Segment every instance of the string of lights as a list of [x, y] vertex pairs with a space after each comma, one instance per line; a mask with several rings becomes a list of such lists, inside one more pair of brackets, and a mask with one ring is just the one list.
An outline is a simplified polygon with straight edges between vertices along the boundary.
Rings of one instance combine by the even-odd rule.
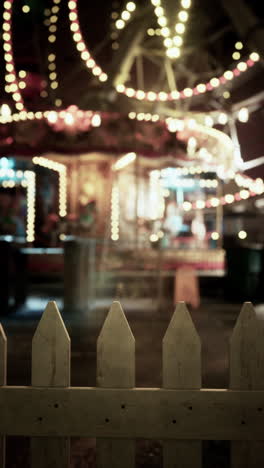
[[172, 34], [171, 30], [168, 26], [168, 21], [165, 15], [165, 11], [162, 5], [161, 0], [151, 0], [151, 2], [155, 8], [154, 11], [157, 18], [158, 25], [161, 26], [160, 33], [164, 38], [163, 43], [167, 50], [166, 51], [167, 56], [172, 59], [175, 59], [179, 57], [181, 53], [181, 48], [183, 44], [183, 40], [182, 36], [185, 31], [185, 24], [188, 20], [189, 15], [187, 11], [191, 5], [191, 0], [182, 0], [181, 3], [182, 10], [179, 11], [178, 16], [178, 20], [174, 26], [174, 33]]
[[[233, 70], [227, 70], [219, 77], [214, 77], [205, 83], [200, 83], [192, 88], [186, 88], [181, 91], [174, 90], [168, 93], [164, 91], [157, 92], [151, 91], [145, 91], [131, 87], [127, 87], [123, 84], [116, 84], [116, 90], [117, 92], [125, 95], [130, 98], [134, 98], [142, 101], [144, 100], [152, 102], [159, 101], [175, 101], [188, 98], [211, 91], [227, 83], [237, 77], [258, 62], [260, 58], [258, 53], [252, 52], [247, 60], [239, 62]], [[101, 81], [106, 81], [108, 77], [96, 63], [86, 46], [80, 28], [78, 13], [77, 0], [68, 0], [70, 27], [73, 34], [73, 39], [76, 43], [76, 47], [80, 54], [88, 69], [92, 70], [92, 73]], [[182, 7], [186, 9], [190, 7], [190, 0], [181, 0]], [[156, 2], [161, 0], [152, 0]], [[183, 23], [176, 23], [184, 25]]]
[[[48, 60], [49, 80], [51, 90], [53, 91], [57, 89], [59, 85], [58, 80], [56, 59], [56, 55], [54, 51], [53, 45], [54, 45], [57, 39], [57, 26], [58, 16], [60, 9], [60, 4], [61, 0], [53, 0], [53, 5], [50, 9], [46, 9], [46, 14], [47, 18], [44, 23], [48, 28], [49, 33], [48, 38], [50, 45], [50, 52], [48, 56]], [[55, 105], [60, 105], [61, 100], [55, 99]]]
[[3, 24], [2, 26], [3, 32], [2, 36], [3, 40], [3, 44], [5, 67], [5, 92], [10, 93], [15, 104], [16, 109], [20, 111], [25, 109], [24, 102], [22, 95], [20, 91], [19, 82], [16, 72], [13, 53], [12, 30], [12, 12], [13, 0], [6, 0], [3, 4]]
[[33, 242], [35, 238], [35, 208], [36, 186], [36, 177], [34, 172], [32, 171], [25, 171], [25, 176], [27, 179], [27, 219], [26, 236], [27, 242]]
[[125, 95], [130, 98], [134, 98], [141, 101], [149, 101], [153, 102], [158, 101], [175, 101], [185, 99], [197, 95], [206, 93], [215, 89], [223, 85], [237, 77], [243, 73], [249, 68], [253, 66], [260, 58], [258, 53], [253, 52], [246, 61], [240, 61], [233, 70], [226, 70], [219, 78], [215, 77], [211, 78], [208, 82], [198, 84], [192, 88], [186, 88], [181, 91], [174, 90], [168, 93], [163, 91], [158, 92], [138, 90], [131, 87], [127, 87], [123, 84], [117, 84], [116, 88], [117, 92]]
[[125, 9], [121, 12], [120, 17], [116, 20], [115, 25], [116, 29], [120, 30], [124, 28], [125, 27], [127, 23], [131, 18], [132, 13], [136, 10], [136, 5], [133, 1], [129, 1], [126, 5]]
[[38, 165], [58, 172], [59, 178], [59, 215], [64, 218], [67, 214], [67, 169], [65, 165], [49, 159], [42, 157], [34, 157], [32, 160], [35, 165]]
[[[100, 112], [88, 111], [81, 111], [78, 107], [76, 112], [74, 112], [70, 109], [66, 109], [58, 111], [52, 110], [32, 112], [23, 111], [18, 113], [11, 114], [10, 109], [5, 107], [4, 112], [0, 112], [0, 124], [30, 120], [38, 120], [47, 119], [49, 123], [53, 124], [60, 120], [64, 120], [65, 124], [69, 126], [74, 124], [77, 119], [81, 117], [85, 118], [89, 118], [90, 126], [93, 127], [99, 127], [101, 124], [101, 117]], [[1, 108], [7, 104], [3, 104]]]
[[104, 73], [100, 66], [94, 60], [85, 44], [81, 30], [79, 21], [78, 12], [77, 0], [69, 0], [68, 3], [69, 12], [70, 28], [72, 32], [73, 39], [76, 45], [76, 48], [80, 55], [87, 68], [92, 71], [93, 75], [97, 77], [101, 82], [105, 82], [108, 77], [106, 73]]

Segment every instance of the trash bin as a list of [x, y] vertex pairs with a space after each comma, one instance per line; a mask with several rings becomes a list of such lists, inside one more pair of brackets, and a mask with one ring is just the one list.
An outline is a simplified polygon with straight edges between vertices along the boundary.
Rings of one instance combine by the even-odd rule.
[[225, 287], [225, 294], [228, 299], [242, 301], [242, 302], [256, 299], [262, 266], [262, 248], [242, 247], [226, 248], [226, 259], [227, 271]]
[[84, 312], [92, 308], [95, 297], [95, 289], [94, 280], [95, 276], [96, 250], [96, 239], [71, 238], [64, 242], [64, 312], [74, 314], [80, 312]]

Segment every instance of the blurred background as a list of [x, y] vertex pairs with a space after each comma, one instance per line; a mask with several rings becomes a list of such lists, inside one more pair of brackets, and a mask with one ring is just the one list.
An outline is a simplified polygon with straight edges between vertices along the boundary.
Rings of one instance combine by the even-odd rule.
[[[264, 308], [264, 195], [263, 82], [264, 26], [261, 2], [254, 0], [178, 0], [98, 1], [93, 3], [82, 0], [6, 0], [1, 2], [0, 109], [0, 314], [9, 338], [10, 369], [8, 375], [9, 383], [26, 385], [30, 378], [30, 343], [35, 328], [48, 300], [55, 300], [72, 335], [73, 351], [73, 385], [95, 385], [95, 349], [96, 339], [112, 300], [121, 300], [138, 344], [138, 386], [161, 386], [161, 341], [177, 301], [184, 301], [189, 305], [194, 322], [205, 343], [203, 350], [203, 386], [223, 387], [228, 385], [228, 342], [242, 302], [253, 301], [260, 314]], [[152, 447], [153, 457], [139, 466], [159, 466], [159, 448]], [[220, 445], [218, 465], [224, 465], [228, 447]], [[209, 447], [207, 453], [218, 451], [217, 446]], [[83, 374], [83, 362], [91, 370]]]

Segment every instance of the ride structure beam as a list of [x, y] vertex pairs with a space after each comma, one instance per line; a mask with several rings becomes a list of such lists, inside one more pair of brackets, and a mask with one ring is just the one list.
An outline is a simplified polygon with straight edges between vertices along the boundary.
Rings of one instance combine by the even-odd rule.
[[111, 67], [108, 74], [108, 81], [109, 85], [114, 87], [119, 84], [124, 84], [127, 80], [135, 58], [138, 52], [138, 48], [145, 34], [150, 18], [148, 13], [149, 7], [142, 11], [142, 13], [133, 20], [131, 22], [122, 33], [122, 41], [120, 41], [120, 46], [115, 55], [112, 62]]

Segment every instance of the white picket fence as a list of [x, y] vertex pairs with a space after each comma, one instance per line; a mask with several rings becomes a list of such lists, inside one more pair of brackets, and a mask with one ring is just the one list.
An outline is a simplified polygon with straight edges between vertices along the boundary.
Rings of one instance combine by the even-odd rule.
[[32, 349], [32, 387], [6, 386], [6, 353], [7, 339], [0, 325], [0, 467], [5, 468], [5, 435], [31, 436], [31, 468], [69, 468], [69, 437], [96, 437], [96, 456], [98, 468], [135, 468], [135, 438], [163, 440], [163, 468], [198, 468], [202, 467], [201, 440], [230, 440], [232, 445], [231, 456], [231, 468], [264, 468], [264, 324], [250, 303], [244, 304], [234, 329], [230, 344], [230, 389], [201, 389], [201, 343], [189, 313], [184, 303], [179, 303], [163, 338], [163, 388], [135, 388], [135, 340], [120, 304], [114, 301], [97, 341], [97, 387], [70, 387], [70, 339], [55, 302], [50, 302], [46, 307], [33, 338]]

